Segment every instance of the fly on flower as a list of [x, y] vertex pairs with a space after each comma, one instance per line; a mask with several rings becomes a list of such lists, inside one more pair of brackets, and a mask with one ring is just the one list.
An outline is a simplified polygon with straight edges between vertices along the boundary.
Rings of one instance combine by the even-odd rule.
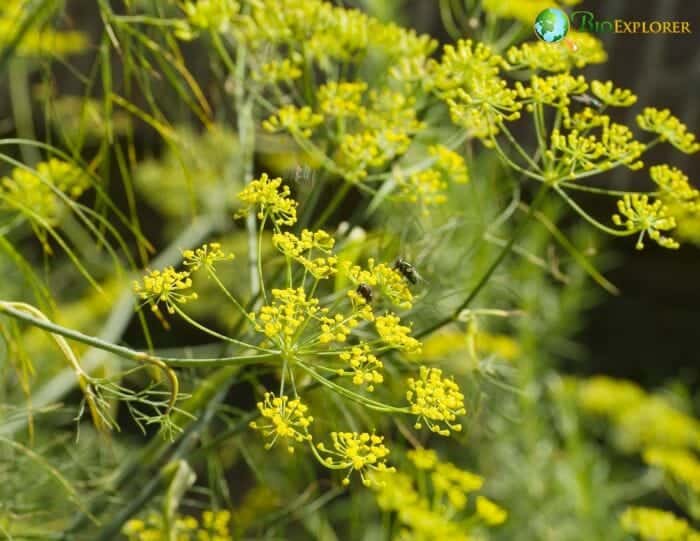
[[373, 293], [371, 288], [368, 284], [364, 283], [360, 283], [357, 287], [356, 292], [363, 297], [367, 304], [371, 304], [373, 299]]
[[416, 285], [419, 281], [423, 281], [423, 279], [416, 270], [414, 266], [405, 259], [403, 257], [399, 257], [395, 262], [393, 268], [402, 274], [406, 280], [408, 280], [411, 284]]
[[592, 107], [601, 112], [604, 106], [604, 105], [601, 101], [588, 94], [584, 93], [582, 94], [572, 95], [571, 99], [586, 106]]

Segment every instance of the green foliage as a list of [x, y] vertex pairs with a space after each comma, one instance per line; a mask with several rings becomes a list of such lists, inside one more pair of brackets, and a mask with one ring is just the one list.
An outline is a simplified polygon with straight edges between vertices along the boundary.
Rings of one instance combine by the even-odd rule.
[[[564, 362], [586, 358], [574, 337], [601, 291], [618, 292], [599, 269], [609, 266], [604, 236], [635, 237], [640, 250], [649, 238], [665, 249], [698, 239], [700, 193], [682, 171], [668, 163], [647, 168], [654, 189], [632, 192], [605, 185], [613, 168], [643, 169], [646, 152], [664, 142], [691, 155], [700, 147], [685, 125], [668, 110], [643, 106], [634, 128], [616, 122], [615, 108], [635, 107], [637, 96], [609, 81], [588, 80], [579, 70], [607, 59], [597, 38], [573, 32], [560, 44], [524, 41], [543, 2], [438, 2], [443, 24], [455, 42], [443, 44], [391, 21], [398, 3], [368, 4], [380, 17], [320, 0], [187, 0], [180, 2], [125, 2], [121, 10], [102, 0], [94, 7], [99, 28], [71, 28], [73, 2], [10, 2], [1, 8], [0, 68], [7, 64], [14, 136], [0, 139], [0, 269], [6, 278], [0, 286], [0, 474], [0, 532], [9, 539], [222, 540], [244, 538], [404, 540], [542, 539], [553, 540], [697, 539], [700, 429], [691, 408], [676, 397], [605, 377], [577, 379], [565, 374]], [[584, 192], [608, 201], [609, 222], [602, 220], [579, 201]], [[80, 91], [62, 93], [58, 73]], [[685, 518], [663, 510], [669, 496]], [[35, 116], [42, 116], [46, 133], [36, 134]]]

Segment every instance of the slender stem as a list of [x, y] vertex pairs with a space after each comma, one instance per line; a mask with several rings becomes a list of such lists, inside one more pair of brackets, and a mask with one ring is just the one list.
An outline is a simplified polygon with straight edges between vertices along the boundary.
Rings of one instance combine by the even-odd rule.
[[[179, 383], [175, 374], [163, 361], [154, 356], [142, 352], [138, 352], [125, 347], [110, 343], [55, 324], [46, 318], [38, 309], [26, 304], [0, 301], [0, 312], [45, 330], [52, 334], [75, 340], [116, 354], [135, 361], [154, 365], [163, 371], [169, 379], [171, 390], [171, 398], [168, 408], [169, 412], [174, 405], [179, 391]], [[79, 377], [80, 378], [89, 378], [72, 354], [63, 348]], [[85, 382], [81, 379], [81, 388]]]
[[261, 222], [258, 235], [256, 251], [257, 256], [256, 259], [256, 264], [258, 276], [258, 282], [263, 299], [266, 304], [267, 302], [267, 297], [265, 288], [263, 272], [262, 267], [262, 249], [263, 235], [265, 224], [267, 219], [267, 215], [265, 215]]
[[584, 210], [556, 184], [552, 185], [555, 190], [578, 214], [595, 227], [611, 235], [621, 237], [626, 237], [640, 233], [637, 231], [622, 231], [611, 228], [603, 224], [591, 216]]
[[496, 258], [487, 269], [477, 284], [462, 303], [454, 310], [452, 314], [438, 321], [432, 325], [420, 331], [416, 334], [416, 338], [420, 338], [430, 334], [444, 326], [456, 320], [462, 311], [467, 308], [485, 286], [488, 282], [493, 274], [510, 252], [517, 240], [523, 233], [528, 222], [534, 210], [537, 209], [542, 202], [550, 186], [544, 182], [540, 188], [536, 195], [524, 221], [519, 226], [514, 232], [508, 242], [502, 249]]
[[202, 331], [221, 340], [232, 343], [247, 348], [269, 353], [275, 353], [275, 351], [251, 344], [246, 343], [219, 333], [199, 323], [186, 314], [183, 310], [176, 305], [172, 305], [175, 312], [187, 322]]

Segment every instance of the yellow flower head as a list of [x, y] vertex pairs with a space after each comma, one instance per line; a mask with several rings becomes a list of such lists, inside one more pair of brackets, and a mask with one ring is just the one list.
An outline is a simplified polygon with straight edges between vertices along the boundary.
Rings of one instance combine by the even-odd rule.
[[629, 232], [639, 232], [636, 248], [641, 250], [644, 246], [644, 236], [647, 235], [661, 246], [666, 248], [675, 249], [679, 247], [679, 243], [672, 238], [661, 235], [661, 231], [668, 231], [676, 227], [675, 219], [668, 214], [667, 208], [661, 200], [649, 201], [649, 196], [641, 194], [625, 194], [622, 200], [618, 200], [618, 209], [620, 214], [613, 215], [613, 222], [619, 226], [624, 226]]
[[697, 142], [694, 134], [687, 132], [687, 126], [684, 124], [667, 109], [659, 110], [655, 108], [648, 107], [643, 110], [643, 113], [637, 116], [637, 123], [641, 129], [658, 134], [662, 140], [668, 142], [686, 154], [692, 154], [700, 150], [700, 143]]
[[[24, 213], [30, 212], [40, 216], [51, 225], [55, 224], [60, 217], [62, 208], [61, 203], [60, 192], [70, 199], [78, 199], [90, 185], [89, 177], [75, 165], [53, 158], [45, 162], [41, 162], [36, 166], [36, 172], [22, 168], [14, 168], [10, 177], [6, 177], [0, 180], [0, 208], [11, 208]], [[30, 214], [29, 219], [34, 220]]]
[[394, 314], [390, 313], [383, 316], [379, 316], [375, 318], [375, 324], [378, 334], [385, 343], [390, 346], [411, 353], [419, 352], [421, 348], [421, 343], [416, 339], [410, 336], [411, 328], [400, 324], [400, 318]]
[[161, 302], [165, 304], [167, 311], [171, 314], [175, 312], [175, 304], [183, 304], [191, 300], [197, 299], [197, 293], [184, 293], [192, 287], [192, 281], [190, 277], [190, 273], [186, 271], [179, 272], [174, 270], [173, 266], [168, 266], [161, 271], [157, 270], [151, 271], [143, 277], [142, 282], [134, 281], [133, 286], [134, 290], [138, 296], [146, 302], [151, 303], [153, 312], [158, 312], [158, 307]]
[[237, 217], [244, 216], [251, 208], [258, 207], [258, 218], [263, 219], [269, 216], [277, 225], [295, 225], [297, 217], [296, 212], [297, 202], [290, 198], [291, 192], [289, 186], [282, 186], [282, 178], [271, 179], [264, 172], [259, 179], [251, 181], [238, 195], [245, 205], [237, 214]]
[[366, 474], [368, 470], [376, 472], [392, 472], [396, 469], [386, 466], [386, 458], [390, 451], [383, 443], [383, 437], [368, 433], [346, 432], [331, 432], [333, 450], [326, 448], [322, 442], [317, 445], [319, 451], [329, 454], [324, 461], [325, 466], [334, 469], [349, 469], [343, 481], [344, 486], [349, 484], [349, 478], [353, 471], [358, 471], [365, 486], [372, 486], [373, 482], [372, 478]]
[[293, 348], [297, 337], [295, 336], [307, 319], [314, 316], [320, 311], [318, 298], [307, 298], [303, 288], [294, 289], [289, 288], [285, 289], [273, 289], [271, 293], [274, 300], [272, 304], [262, 307], [258, 315], [250, 314], [255, 321], [255, 328], [258, 332], [262, 332], [271, 339], [275, 340], [282, 349], [287, 350]]
[[311, 137], [315, 127], [322, 123], [323, 116], [312, 112], [312, 111], [307, 105], [300, 108], [293, 105], [287, 105], [282, 107], [274, 114], [262, 123], [264, 129], [270, 132], [280, 132], [287, 131], [293, 135], [297, 134], [307, 138]]
[[652, 447], [643, 452], [643, 457], [646, 463], [659, 468], [677, 482], [687, 485], [695, 494], [700, 494], [700, 462], [692, 452], [681, 449], [675, 449], [660, 447]]
[[298, 399], [289, 400], [287, 396], [276, 396], [273, 392], [264, 394], [264, 401], [256, 403], [264, 421], [254, 421], [250, 423], [251, 428], [261, 431], [265, 438], [272, 438], [265, 446], [268, 450], [276, 443], [279, 438], [286, 440], [290, 443], [287, 448], [290, 453], [294, 452], [293, 442], [301, 442], [310, 441], [312, 437], [307, 430], [313, 421], [313, 417], [308, 414], [308, 407]]
[[353, 82], [337, 82], [331, 81], [321, 86], [318, 91], [318, 99], [321, 111], [327, 115], [339, 117], [357, 116], [364, 112], [364, 108], [362, 105], [362, 97], [367, 88], [367, 84], [363, 81]]
[[632, 105], [637, 102], [637, 97], [628, 89], [614, 88], [612, 80], [604, 83], [596, 80], [591, 82], [591, 91], [599, 100], [607, 105], [619, 107], [627, 107]]
[[352, 382], [357, 385], [367, 385], [367, 391], [374, 391], [374, 384], [381, 384], [384, 380], [382, 373], [383, 368], [383, 364], [377, 357], [372, 354], [369, 346], [365, 343], [361, 343], [353, 347], [349, 350], [339, 354], [339, 358], [350, 367], [337, 370], [340, 376], [352, 376]]
[[449, 436], [450, 430], [461, 431], [461, 424], [455, 423], [457, 416], [465, 414], [464, 397], [455, 381], [451, 378], [443, 378], [441, 369], [435, 368], [428, 368], [421, 365], [419, 379], [410, 378], [407, 383], [409, 388], [407, 399], [411, 406], [411, 412], [418, 417], [414, 427], [420, 429], [424, 421], [430, 430], [444, 436]]
[[358, 265], [352, 265], [345, 263], [345, 269], [350, 280], [354, 285], [364, 284], [374, 287], [378, 287], [380, 292], [393, 304], [401, 308], [410, 309], [413, 304], [414, 297], [400, 272], [389, 266], [383, 263], [376, 264], [374, 259], [370, 258], [367, 262], [367, 269], [364, 269]]
[[464, 184], [469, 181], [469, 177], [467, 167], [463, 156], [443, 145], [439, 144], [430, 146], [428, 150], [429, 155], [436, 158], [434, 166], [446, 177], [456, 183], [460, 184]]
[[463, 510], [467, 503], [467, 494], [481, 489], [483, 485], [484, 479], [480, 476], [468, 471], [463, 470], [451, 463], [447, 462], [438, 462], [435, 469], [431, 475], [432, 484], [438, 498], [446, 497], [452, 507]]
[[690, 528], [686, 521], [669, 512], [647, 507], [628, 507], [620, 518], [620, 523], [625, 531], [636, 535], [647, 541], [685, 541]]
[[680, 204], [689, 211], [694, 212], [700, 209], [700, 192], [691, 185], [687, 176], [679, 169], [663, 164], [650, 167], [649, 172], [652, 179], [661, 189], [664, 200], [669, 200]]
[[303, 230], [300, 237], [288, 232], [273, 234], [273, 243], [282, 253], [296, 261], [306, 268], [311, 275], [318, 279], [328, 278], [336, 273], [337, 258], [333, 256], [312, 258], [310, 253], [315, 249], [326, 254], [330, 254], [335, 242], [332, 236], [324, 231], [312, 232], [308, 230]]
[[492, 526], [496, 526], [505, 522], [507, 518], [507, 512], [502, 508], [484, 496], [477, 496], [476, 501], [476, 507], [477, 515], [489, 525]]
[[528, 68], [535, 71], [564, 72], [576, 68], [581, 68], [588, 64], [606, 62], [607, 56], [602, 46], [602, 42], [587, 32], [578, 32], [572, 31], [567, 36], [567, 42], [560, 42], [552, 44], [541, 41], [524, 43], [518, 46], [513, 46], [507, 51], [506, 56], [511, 68], [516, 69]]
[[182, 252], [184, 265], [190, 267], [193, 272], [203, 266], [208, 269], [213, 270], [216, 262], [223, 261], [228, 261], [234, 259], [234, 253], [227, 254], [222, 251], [220, 243], [214, 242], [212, 243], [206, 243], [194, 250], [189, 249]]
[[433, 449], [419, 448], [407, 452], [407, 456], [417, 469], [426, 470], [433, 470], [438, 463], [438, 457], [436, 452]]

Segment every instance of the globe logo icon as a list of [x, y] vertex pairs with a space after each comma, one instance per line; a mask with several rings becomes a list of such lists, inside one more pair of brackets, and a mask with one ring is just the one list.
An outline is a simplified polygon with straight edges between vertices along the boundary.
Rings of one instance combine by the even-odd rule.
[[540, 12], [536, 18], [534, 26], [534, 30], [538, 38], [548, 43], [555, 43], [563, 39], [567, 34], [569, 30], [569, 20], [567, 16], [562, 10], [555, 8], [549, 8]]

